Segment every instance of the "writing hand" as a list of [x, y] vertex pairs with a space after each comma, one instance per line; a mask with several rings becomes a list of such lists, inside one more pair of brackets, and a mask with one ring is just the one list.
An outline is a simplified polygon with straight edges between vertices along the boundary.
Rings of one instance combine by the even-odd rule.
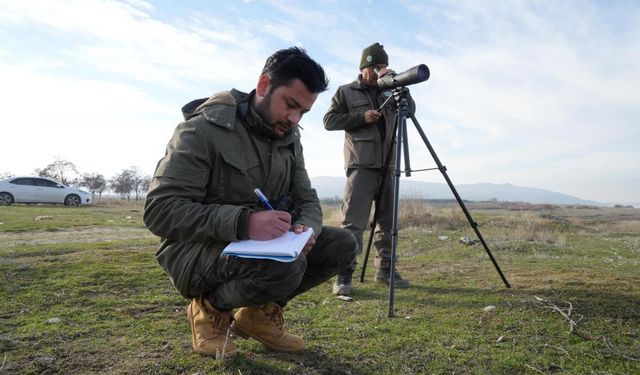
[[291, 226], [291, 216], [288, 212], [271, 210], [250, 213], [248, 233], [249, 239], [256, 240], [270, 240], [279, 237], [288, 231]]

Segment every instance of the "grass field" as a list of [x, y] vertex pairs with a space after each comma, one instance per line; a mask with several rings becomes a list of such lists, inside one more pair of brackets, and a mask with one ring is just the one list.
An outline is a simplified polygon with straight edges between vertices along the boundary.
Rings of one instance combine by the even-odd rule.
[[[469, 209], [512, 288], [506, 289], [481, 245], [462, 245], [460, 237], [476, 237], [456, 205], [430, 205], [417, 201], [403, 203], [398, 249], [401, 274], [413, 282], [409, 289], [396, 290], [394, 317], [388, 319], [388, 288], [373, 282], [373, 265], [368, 266], [364, 283], [355, 282], [354, 302], [339, 301], [331, 293], [331, 281], [291, 301], [285, 313], [287, 329], [306, 338], [307, 350], [297, 354], [270, 352], [253, 340], [236, 340], [242, 352], [222, 361], [192, 353], [186, 313], [187, 300], [181, 299], [153, 258], [159, 240], [144, 229], [140, 204], [101, 204], [87, 207], [35, 206], [14, 205], [0, 208], [0, 374], [140, 374], [627, 374], [640, 374], [640, 209], [471, 204]], [[336, 207], [325, 207], [325, 222], [335, 225], [340, 220]]]

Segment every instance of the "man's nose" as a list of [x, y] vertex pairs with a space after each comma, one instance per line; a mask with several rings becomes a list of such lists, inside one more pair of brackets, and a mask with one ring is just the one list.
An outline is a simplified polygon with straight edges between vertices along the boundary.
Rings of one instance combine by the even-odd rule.
[[293, 124], [298, 124], [301, 118], [302, 118], [302, 114], [301, 113], [297, 111], [292, 111], [294, 112], [289, 112], [286, 118], [287, 120]]

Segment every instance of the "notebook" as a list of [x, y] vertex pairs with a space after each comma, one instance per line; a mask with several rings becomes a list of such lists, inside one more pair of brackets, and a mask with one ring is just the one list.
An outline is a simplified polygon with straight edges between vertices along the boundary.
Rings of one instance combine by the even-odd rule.
[[301, 233], [297, 234], [292, 231], [287, 232], [283, 235], [275, 239], [264, 241], [248, 240], [232, 242], [223, 250], [222, 255], [229, 255], [247, 258], [264, 259], [269, 259], [284, 262], [290, 262], [294, 260], [299, 256], [307, 242], [313, 233], [313, 229], [309, 228]]

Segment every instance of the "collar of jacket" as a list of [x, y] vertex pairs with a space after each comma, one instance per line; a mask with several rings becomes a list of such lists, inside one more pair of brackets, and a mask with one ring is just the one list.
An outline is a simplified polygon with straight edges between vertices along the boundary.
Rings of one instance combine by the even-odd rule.
[[377, 91], [380, 91], [377, 86], [370, 86], [362, 84], [362, 74], [359, 74], [357, 78], [352, 82], [349, 85], [350, 88], [362, 91], [365, 91], [373, 87], [377, 89]]

